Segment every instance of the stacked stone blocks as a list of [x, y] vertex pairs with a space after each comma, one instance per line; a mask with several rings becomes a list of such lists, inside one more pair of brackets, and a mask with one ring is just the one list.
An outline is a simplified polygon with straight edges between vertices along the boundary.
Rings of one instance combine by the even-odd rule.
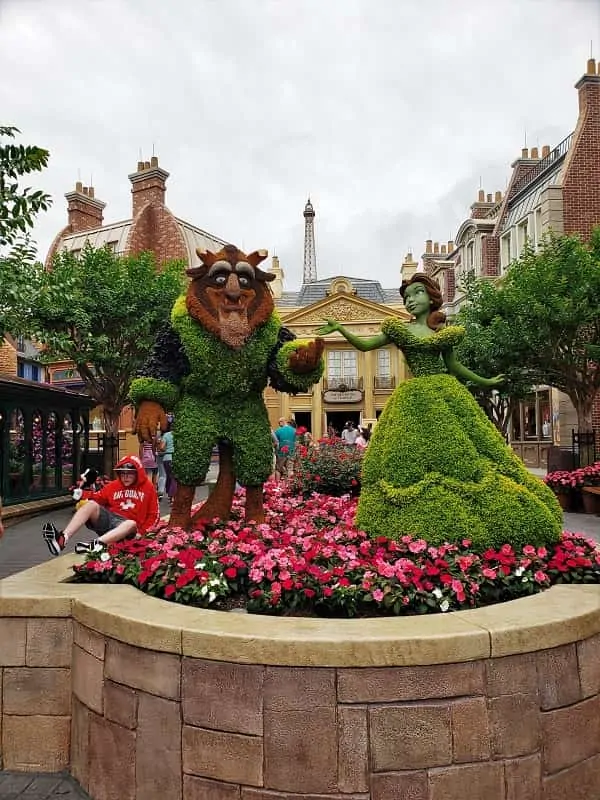
[[600, 795], [600, 635], [538, 652], [458, 663], [399, 667], [290, 667], [220, 662], [131, 646], [69, 619], [0, 618], [2, 702], [2, 756], [4, 769], [51, 771], [68, 769], [95, 800], [183, 800], [397, 800], [452, 800], [466, 797], [493, 800], [576, 800]]

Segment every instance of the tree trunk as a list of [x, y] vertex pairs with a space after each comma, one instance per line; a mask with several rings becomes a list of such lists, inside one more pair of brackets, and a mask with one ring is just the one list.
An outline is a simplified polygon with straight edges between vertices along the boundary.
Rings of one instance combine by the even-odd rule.
[[113, 469], [119, 458], [119, 424], [120, 412], [105, 408], [103, 410], [105, 434], [104, 439], [103, 466], [104, 474], [110, 477], [112, 476]]
[[592, 464], [595, 460], [595, 444], [592, 420], [593, 402], [594, 398], [588, 398], [573, 397], [571, 398], [576, 410], [578, 423], [579, 447], [579, 466], [582, 467]]

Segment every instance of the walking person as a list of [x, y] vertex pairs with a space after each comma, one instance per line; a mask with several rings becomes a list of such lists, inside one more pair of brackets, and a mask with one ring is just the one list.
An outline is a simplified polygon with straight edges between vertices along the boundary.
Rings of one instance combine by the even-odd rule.
[[165, 490], [169, 499], [171, 504], [177, 488], [177, 483], [173, 474], [172, 465], [174, 450], [174, 440], [171, 420], [168, 420], [167, 429], [162, 436], [163, 446], [162, 457], [166, 478]]
[[76, 542], [75, 552], [84, 553], [102, 550], [104, 546], [138, 534], [143, 534], [155, 525], [159, 520], [158, 500], [155, 488], [148, 478], [140, 460], [135, 456], [126, 456], [118, 462], [115, 471], [117, 478], [111, 481], [98, 491], [91, 494], [90, 498], [77, 510], [64, 530], [60, 530], [51, 522], [46, 522], [42, 528], [42, 534], [52, 555], [57, 556], [64, 550], [70, 538], [78, 533], [79, 529], [84, 525], [97, 534], [97, 538], [89, 542]]
[[295, 449], [296, 437], [296, 429], [283, 417], [279, 419], [279, 426], [274, 432], [278, 445], [276, 455], [276, 478], [280, 480], [285, 477], [289, 477], [290, 468], [292, 463]]
[[145, 441], [140, 443], [139, 450], [139, 456], [147, 476], [151, 481], [156, 490], [157, 486], [158, 472], [158, 465], [156, 449], [156, 437], [151, 441]]

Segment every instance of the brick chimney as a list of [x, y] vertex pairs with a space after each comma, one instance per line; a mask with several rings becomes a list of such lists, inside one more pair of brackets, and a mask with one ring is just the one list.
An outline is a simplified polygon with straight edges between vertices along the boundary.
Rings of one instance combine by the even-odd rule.
[[470, 207], [471, 212], [470, 217], [475, 219], [480, 218], [485, 218], [491, 208], [493, 208], [495, 204], [491, 194], [486, 195], [483, 189], [479, 189], [477, 199]]
[[600, 64], [597, 72], [595, 59], [591, 58], [587, 61], [586, 72], [574, 86], [578, 90], [579, 106], [579, 114], [576, 127], [562, 169], [563, 226], [566, 234], [578, 233], [586, 240], [600, 220]]
[[132, 184], [132, 216], [134, 220], [142, 209], [149, 204], [163, 206], [165, 203], [166, 181], [170, 174], [159, 166], [157, 156], [152, 156], [150, 161], [138, 162], [137, 171], [128, 176]]
[[76, 233], [97, 228], [102, 227], [103, 223], [103, 211], [106, 204], [96, 199], [93, 186], [88, 187], [83, 185], [78, 181], [75, 186], [75, 190], [66, 194], [68, 217], [68, 226], [71, 233]]

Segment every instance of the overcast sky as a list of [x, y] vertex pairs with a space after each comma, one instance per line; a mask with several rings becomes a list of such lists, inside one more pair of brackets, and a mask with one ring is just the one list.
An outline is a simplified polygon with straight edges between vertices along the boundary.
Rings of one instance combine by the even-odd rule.
[[304, 223], [302, 212], [308, 194], [314, 203], [318, 278], [339, 274], [378, 278], [386, 288], [399, 285], [399, 265], [407, 249], [421, 255], [425, 239], [452, 240], [480, 186], [487, 192], [505, 189], [510, 167], [527, 138], [528, 146], [555, 145], [576, 126], [578, 96], [573, 86], [584, 72], [591, 41], [595, 57], [600, 57], [600, 0], [292, 0], [0, 0], [0, 124], [20, 127], [23, 141], [46, 147], [52, 153], [48, 170], [35, 181], [55, 198], [52, 210], [40, 217], [33, 233], [44, 257], [54, 235], [66, 222], [65, 193], [92, 176], [97, 198], [106, 202], [105, 223], [131, 216], [130, 173], [154, 151], [169, 174], [166, 203], [176, 215], [247, 250], [266, 248], [280, 256], [288, 290], [299, 287], [302, 277]]

